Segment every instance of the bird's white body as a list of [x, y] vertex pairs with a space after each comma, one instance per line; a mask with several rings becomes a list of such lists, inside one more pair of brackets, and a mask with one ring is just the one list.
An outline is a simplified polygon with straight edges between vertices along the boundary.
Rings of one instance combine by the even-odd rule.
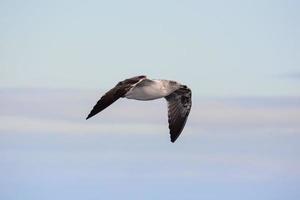
[[173, 80], [171, 85], [169, 80], [156, 80], [144, 79], [139, 82], [133, 87], [125, 94], [125, 97], [129, 99], [142, 100], [152, 100], [160, 98], [167, 96], [177, 89], [179, 88], [179, 84], [175, 82], [173, 82]]

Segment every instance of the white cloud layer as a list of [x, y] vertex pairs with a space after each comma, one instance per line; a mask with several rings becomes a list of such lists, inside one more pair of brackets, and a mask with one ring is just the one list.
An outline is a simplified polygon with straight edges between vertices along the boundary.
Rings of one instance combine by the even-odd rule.
[[[85, 92], [81, 91], [55, 90], [46, 91], [38, 90], [11, 90], [2, 92], [1, 102], [2, 108], [0, 114], [0, 131], [29, 131], [42, 132], [44, 131], [73, 133], [88, 132], [118, 132], [122, 130], [133, 132], [167, 131], [167, 108], [165, 100], [160, 100], [148, 102], [144, 102], [121, 99], [93, 118], [86, 121], [85, 118], [87, 114], [101, 95], [93, 91]], [[193, 132], [203, 129], [239, 130], [242, 129], [282, 129], [290, 131], [300, 131], [300, 107], [299, 98], [293, 97], [286, 97], [252, 98], [249, 98], [213, 99], [204, 98], [200, 99], [194, 99], [191, 113], [188, 120], [187, 127], [193, 129]]]

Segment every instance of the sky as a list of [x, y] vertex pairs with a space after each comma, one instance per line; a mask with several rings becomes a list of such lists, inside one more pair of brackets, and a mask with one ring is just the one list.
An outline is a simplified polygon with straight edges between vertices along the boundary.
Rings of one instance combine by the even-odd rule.
[[185, 199], [206, 199], [210, 200], [225, 199], [242, 199], [249, 200], [282, 199], [297, 200], [300, 196], [298, 187], [300, 183], [299, 136], [300, 124], [300, 97], [288, 97], [284, 98], [270, 97], [236, 98], [202, 98], [195, 100], [185, 129], [175, 143], [171, 143], [168, 132], [166, 103], [162, 99], [150, 102], [145, 102], [121, 99], [98, 115], [86, 121], [86, 116], [96, 101], [95, 96], [99, 95], [97, 91], [20, 89], [1, 90], [0, 139], [0, 199], [20, 199], [24, 200], [47, 199]]
[[[300, 89], [300, 2], [295, 0], [211, 1], [92, 1], [73, 1], [69, 0], [38, 1], [0, 0], [0, 199], [6, 200], [89, 199], [161, 199], [254, 200], [299, 199], [300, 171]], [[102, 94], [123, 79], [143, 74], [151, 78], [175, 80], [188, 85], [193, 91], [193, 106], [185, 128], [175, 144], [170, 142], [167, 120], [167, 105], [164, 99], [147, 102], [121, 99], [98, 115], [86, 121], [85, 117]]]
[[5, 88], [25, 88], [29, 87], [38, 88], [62, 88], [105, 89], [112, 86], [119, 80], [141, 74], [147, 75], [151, 78], [164, 79], [174, 79], [189, 85], [195, 89], [194, 94], [200, 96], [237, 96], [262, 95], [266, 96], [287, 95], [293, 96], [298, 95], [300, 66], [300, 43], [299, 39], [300, 27], [299, 0], [239, 1], [104, 1], [72, 1], [68, 0], [50, 1], [9, 1], [1, 0], [0, 5], [0, 22], [1, 26], [0, 37], [0, 87]]

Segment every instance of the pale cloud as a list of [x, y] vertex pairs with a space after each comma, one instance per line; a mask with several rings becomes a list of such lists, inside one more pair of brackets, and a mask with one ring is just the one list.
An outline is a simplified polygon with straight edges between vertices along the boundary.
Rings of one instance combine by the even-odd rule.
[[[193, 109], [193, 113], [192, 122], [201, 124], [204, 126], [228, 126], [237, 127], [241, 126], [246, 127], [259, 127], [274, 126], [293, 127], [300, 128], [300, 107], [286, 107], [268, 106], [264, 107], [260, 106], [242, 106], [237, 103], [233, 105], [221, 101], [216, 102], [204, 102], [206, 103], [196, 102], [198, 103]], [[268, 104], [267, 102], [264, 103]]]
[[75, 134], [98, 133], [126, 133], [128, 130], [131, 134], [134, 133], [138, 133], [142, 132], [144, 133], [161, 132], [163, 127], [160, 125], [149, 124], [143, 123], [119, 123], [117, 126], [111, 123], [89, 123], [84, 120], [83, 122], [76, 122], [61, 120], [40, 119], [36, 118], [30, 118], [14, 116], [0, 116], [1, 125], [0, 130], [2, 132], [22, 132], [26, 133], [30, 132], [37, 133], [70, 133]]
[[289, 79], [300, 80], [300, 72], [294, 71], [296, 72], [286, 73], [281, 75], [280, 77]]
[[[56, 90], [45, 91], [41, 90], [9, 90], [3, 93], [0, 101], [3, 106], [0, 113], [1, 121], [1, 126], [0, 130], [37, 131], [45, 131], [50, 130], [56, 132], [100, 132], [130, 130], [130, 131], [145, 132], [150, 129], [158, 129], [161, 131], [167, 131], [167, 104], [164, 99], [148, 102], [144, 102], [121, 99], [98, 115], [86, 121], [85, 117], [101, 95], [99, 92], [92, 91]], [[244, 128], [251, 129], [283, 129], [291, 131], [300, 131], [300, 109], [299, 98], [288, 97], [253, 98], [228, 98], [223, 99], [219, 98], [213, 99], [198, 98], [193, 100], [193, 107], [187, 123], [187, 129], [191, 128], [194, 132], [203, 128], [208, 129], [212, 129], [231, 130]]]

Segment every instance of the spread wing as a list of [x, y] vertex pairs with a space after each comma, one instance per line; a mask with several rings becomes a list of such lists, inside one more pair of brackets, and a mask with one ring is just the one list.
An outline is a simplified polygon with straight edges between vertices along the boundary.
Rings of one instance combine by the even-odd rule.
[[96, 104], [93, 108], [89, 114], [86, 119], [88, 119], [93, 116], [100, 112], [106, 108], [117, 100], [121, 97], [122, 97], [137, 83], [146, 78], [146, 76], [135, 76], [137, 77], [130, 78], [120, 82], [113, 88], [104, 94]]
[[166, 97], [165, 97], [168, 103], [168, 119], [170, 132], [171, 142], [175, 142], [181, 133], [186, 123], [191, 107], [192, 103], [191, 98], [191, 90], [185, 86], [183, 86], [177, 90]]

